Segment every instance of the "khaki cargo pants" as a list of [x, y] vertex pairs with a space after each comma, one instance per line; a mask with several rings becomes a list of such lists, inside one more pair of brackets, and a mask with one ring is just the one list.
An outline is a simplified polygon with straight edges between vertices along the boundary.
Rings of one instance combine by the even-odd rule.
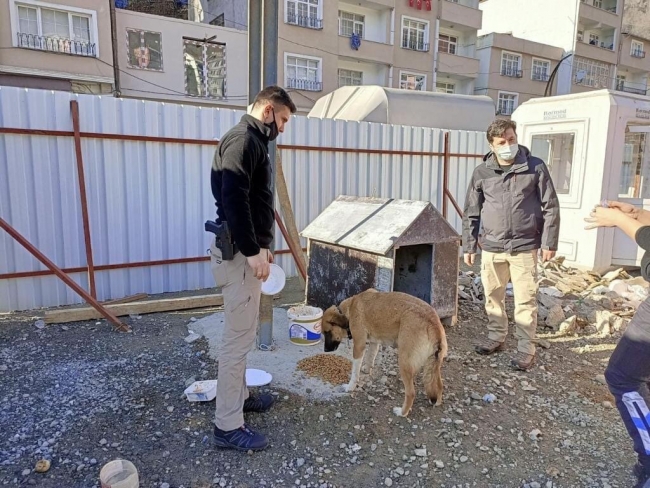
[[499, 342], [504, 342], [508, 332], [508, 319], [505, 307], [506, 286], [510, 280], [512, 281], [515, 305], [514, 317], [516, 326], [516, 336], [518, 340], [518, 351], [528, 354], [535, 354], [535, 339], [537, 323], [537, 250], [510, 254], [504, 253], [494, 253], [483, 251], [481, 255], [481, 275], [486, 301], [486, 309], [488, 320], [489, 339]]
[[222, 287], [225, 315], [225, 323], [219, 351], [215, 423], [218, 428], [225, 431], [237, 429], [244, 424], [243, 409], [244, 402], [249, 396], [245, 378], [247, 354], [254, 348], [256, 338], [262, 282], [255, 277], [244, 255], [238, 252], [231, 261], [223, 261], [221, 251], [212, 242], [211, 249], [211, 269], [217, 285]]

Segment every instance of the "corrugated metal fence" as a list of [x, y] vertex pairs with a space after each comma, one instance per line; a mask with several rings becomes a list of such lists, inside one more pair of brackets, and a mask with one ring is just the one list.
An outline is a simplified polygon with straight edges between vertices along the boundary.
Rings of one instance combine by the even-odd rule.
[[[203, 222], [214, 216], [215, 209], [209, 182], [209, 171], [217, 139], [238, 121], [243, 112], [65, 93], [0, 87], [0, 216], [85, 288], [89, 289], [82, 209], [70, 101], [78, 100], [81, 144], [97, 295], [98, 300], [114, 299], [138, 293], [159, 293], [209, 288], [215, 286], [206, 259], [210, 236], [203, 231]], [[445, 140], [443, 130], [295, 117], [279, 140], [281, 157], [298, 228], [302, 229], [340, 194], [426, 200], [442, 209]], [[0, 230], [0, 312], [78, 303], [82, 300], [4, 232]], [[480, 158], [472, 156], [486, 152], [485, 133], [450, 131], [448, 154], [449, 191], [462, 207], [467, 183]], [[276, 230], [279, 263], [291, 276], [297, 272], [281, 233]], [[460, 219], [450, 206], [449, 221], [460, 231]]]

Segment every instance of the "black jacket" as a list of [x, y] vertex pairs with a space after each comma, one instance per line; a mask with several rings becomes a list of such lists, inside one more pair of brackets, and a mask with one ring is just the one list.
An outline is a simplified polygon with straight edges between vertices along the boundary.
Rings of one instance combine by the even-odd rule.
[[218, 221], [227, 221], [235, 243], [241, 252], [248, 257], [258, 254], [261, 248], [269, 248], [273, 240], [272, 230], [274, 225], [273, 193], [271, 188], [272, 170], [268, 153], [268, 146], [270, 129], [260, 121], [249, 115], [244, 115], [239, 123], [223, 136], [214, 156], [211, 173], [211, 185], [217, 208]]
[[548, 169], [542, 160], [532, 156], [526, 147], [520, 146], [512, 170], [505, 175], [492, 152], [484, 156], [484, 162], [475, 168], [466, 196], [463, 223], [463, 247], [465, 253], [476, 253], [479, 230], [482, 222], [482, 234], [480, 242], [482, 249], [491, 252], [517, 252], [538, 249], [557, 250], [560, 224], [560, 205]]

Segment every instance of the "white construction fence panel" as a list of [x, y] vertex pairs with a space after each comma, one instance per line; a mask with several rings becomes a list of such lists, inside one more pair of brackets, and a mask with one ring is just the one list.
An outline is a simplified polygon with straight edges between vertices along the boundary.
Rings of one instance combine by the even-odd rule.
[[[215, 206], [210, 185], [210, 169], [216, 145], [210, 144], [158, 142], [81, 137], [94, 267], [131, 264], [128, 268], [95, 271], [98, 300], [116, 299], [139, 293], [153, 294], [215, 288], [208, 261], [173, 264], [141, 265], [145, 263], [206, 257], [211, 237], [203, 229], [204, 222], [215, 217]], [[65, 131], [65, 135], [18, 134], [0, 133], [0, 216], [56, 264], [65, 269], [85, 268], [87, 264], [70, 103], [74, 99], [79, 103], [81, 133], [160, 137], [189, 140], [215, 141], [239, 121], [243, 113], [239, 111], [60, 92], [0, 87], [0, 128]], [[432, 201], [437, 208], [442, 209], [443, 185], [443, 157], [408, 153], [443, 153], [444, 130], [315, 119], [296, 115], [278, 141], [280, 145], [301, 147], [279, 149], [298, 229], [302, 229], [340, 194]], [[24, 310], [79, 303], [83, 300], [54, 275], [0, 278], [0, 311]], [[46, 271], [46, 267], [0, 229], [0, 275]], [[480, 157], [451, 157], [449, 167], [449, 189], [462, 208], [468, 182]], [[451, 154], [484, 154], [487, 149], [484, 132], [450, 131]], [[292, 277], [298, 273], [290, 254], [279, 254], [277, 261]], [[86, 271], [69, 273], [85, 290], [90, 289]], [[448, 214], [452, 225], [460, 232], [461, 222], [450, 203]], [[288, 246], [276, 227], [276, 249], [287, 250]]]

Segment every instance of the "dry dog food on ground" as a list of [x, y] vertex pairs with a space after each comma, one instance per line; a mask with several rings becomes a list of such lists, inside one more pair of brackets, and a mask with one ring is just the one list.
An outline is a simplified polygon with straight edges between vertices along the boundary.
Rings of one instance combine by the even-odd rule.
[[298, 369], [304, 372], [309, 376], [317, 377], [323, 381], [336, 385], [346, 384], [349, 380], [351, 371], [351, 361], [343, 357], [333, 354], [319, 354], [303, 359], [298, 362]]

